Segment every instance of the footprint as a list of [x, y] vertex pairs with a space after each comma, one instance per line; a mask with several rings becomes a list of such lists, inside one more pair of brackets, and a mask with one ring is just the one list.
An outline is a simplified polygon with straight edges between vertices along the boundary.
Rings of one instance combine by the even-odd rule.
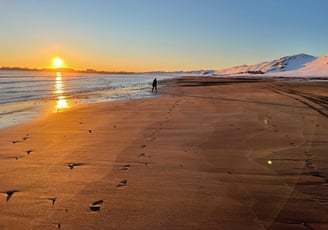
[[61, 224], [59, 223], [51, 223], [55, 225], [56, 225], [57, 229], [61, 229]]
[[102, 206], [90, 206], [90, 210], [93, 212], [99, 212], [101, 207]]
[[127, 164], [122, 166], [122, 170], [129, 170], [130, 166], [131, 165]]
[[50, 197], [52, 198], [48, 198], [47, 200], [52, 201], [52, 206], [54, 206], [57, 199], [56, 197]]
[[101, 206], [104, 202], [103, 200], [99, 200], [94, 202], [90, 205], [90, 210], [93, 212], [99, 212], [101, 208]]
[[103, 200], [99, 200], [92, 203], [93, 206], [100, 205], [101, 205], [105, 202]]
[[14, 156], [6, 157], [6, 159], [14, 159], [18, 160], [23, 157], [19, 155]]
[[26, 136], [21, 139], [24, 141], [30, 138], [29, 136]]
[[6, 195], [6, 202], [8, 202], [14, 194], [15, 193], [20, 191], [18, 190], [9, 190], [1, 193], [5, 193]]
[[32, 152], [34, 151], [32, 150], [29, 149], [29, 150], [24, 151], [28, 154], [26, 155], [28, 155]]
[[75, 169], [73, 168], [77, 166], [82, 166], [86, 164], [84, 163], [69, 163], [68, 166], [71, 170]]
[[312, 171], [311, 173], [310, 171], [310, 175], [315, 177], [326, 178], [320, 174], [322, 173], [316, 171]]
[[146, 162], [134, 162], [134, 163], [147, 166], [149, 164]]
[[142, 153], [137, 156], [139, 157], [146, 157], [151, 158], [151, 156], [149, 155], [145, 155], [145, 153]]
[[121, 181], [117, 186], [119, 189], [119, 187], [123, 187], [127, 185], [127, 180], [125, 179]]

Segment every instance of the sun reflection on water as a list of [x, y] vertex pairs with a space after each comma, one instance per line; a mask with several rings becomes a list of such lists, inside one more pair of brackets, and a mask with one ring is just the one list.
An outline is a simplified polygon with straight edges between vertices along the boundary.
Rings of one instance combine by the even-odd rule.
[[55, 87], [55, 91], [54, 91], [57, 96], [56, 99], [56, 107], [57, 113], [59, 109], [64, 109], [69, 107], [69, 104], [67, 100], [65, 95], [64, 94], [64, 84], [62, 80], [62, 77], [60, 72], [57, 72], [56, 75]]

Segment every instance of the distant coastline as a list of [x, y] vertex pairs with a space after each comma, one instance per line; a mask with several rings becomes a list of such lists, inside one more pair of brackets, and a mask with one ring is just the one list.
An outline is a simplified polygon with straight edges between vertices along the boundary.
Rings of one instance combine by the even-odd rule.
[[82, 73], [89, 73], [108, 74], [136, 74], [136, 72], [120, 71], [101, 71], [92, 69], [80, 70], [76, 70], [72, 68], [37, 68], [19, 67], [0, 67], [0, 70], [11, 71], [28, 71], [47, 72], [63, 72]]
[[171, 75], [173, 74], [174, 76], [179, 75], [177, 76], [193, 75], [200, 76], [198, 75], [210, 76], [214, 74], [215, 70], [199, 70], [181, 71], [183, 70], [175, 71], [160, 71], [162, 70], [154, 71], [142, 71], [138, 72], [132, 71], [110, 71], [98, 70], [92, 69], [78, 70], [71, 68], [39, 68], [17, 67], [7, 67], [3, 66], [5, 67], [0, 67], [0, 72], [1, 70], [8, 71], [23, 71], [50, 72], [58, 72], [75, 73], [79, 73], [100, 74], [134, 74], [159, 75], [157, 74], [166, 75]]

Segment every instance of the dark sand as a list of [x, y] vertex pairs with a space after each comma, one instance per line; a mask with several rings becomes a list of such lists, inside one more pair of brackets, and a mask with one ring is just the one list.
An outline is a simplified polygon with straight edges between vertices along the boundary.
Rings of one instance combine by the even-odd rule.
[[148, 99], [90, 105], [73, 108], [46, 116], [32, 122], [1, 130], [0, 147], [0, 229], [299, 229], [328, 229], [328, 83], [300, 83], [223, 80], [212, 78], [184, 78], [171, 81], [159, 90], [160, 97]]

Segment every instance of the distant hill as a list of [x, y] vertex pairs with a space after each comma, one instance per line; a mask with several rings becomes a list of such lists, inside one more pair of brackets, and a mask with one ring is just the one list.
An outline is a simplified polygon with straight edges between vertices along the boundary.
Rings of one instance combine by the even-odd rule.
[[302, 67], [294, 70], [283, 73], [283, 76], [294, 76], [305, 77], [309, 76], [318, 77], [328, 77], [328, 55], [323, 56], [319, 57], [312, 61], [307, 63]]
[[307, 77], [315, 77], [328, 76], [328, 56], [316, 57], [310, 55], [304, 54], [300, 54], [296, 55], [283, 57], [269, 62], [263, 62], [258, 64], [252, 65], [246, 65], [229, 68], [215, 71], [215, 75], [221, 76], [226, 75], [246, 75], [263, 74], [267, 76], [284, 76]]
[[257, 64], [251, 65], [245, 65], [239, 66], [218, 70], [206, 70], [184, 71], [175, 71], [169, 72], [161, 71], [145, 72], [148, 74], [163, 74], [177, 76], [228, 76], [248, 76], [279, 77], [328, 77], [328, 55], [320, 57], [316, 57], [306, 54], [296, 54], [298, 55], [286, 56], [272, 61], [266, 62], [262, 62]]

